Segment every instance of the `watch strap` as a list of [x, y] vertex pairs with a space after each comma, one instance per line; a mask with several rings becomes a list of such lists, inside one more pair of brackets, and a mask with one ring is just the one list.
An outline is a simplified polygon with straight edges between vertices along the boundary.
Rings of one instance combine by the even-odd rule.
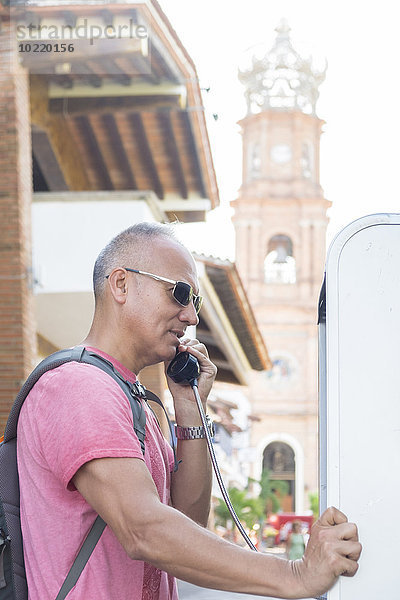
[[[175, 429], [176, 436], [178, 440], [186, 440], [201, 439], [206, 438], [205, 430], [203, 426], [182, 427], [176, 424]], [[212, 421], [208, 415], [206, 416], [208, 431], [209, 431], [210, 437], [214, 437], [215, 433], [214, 425]]]

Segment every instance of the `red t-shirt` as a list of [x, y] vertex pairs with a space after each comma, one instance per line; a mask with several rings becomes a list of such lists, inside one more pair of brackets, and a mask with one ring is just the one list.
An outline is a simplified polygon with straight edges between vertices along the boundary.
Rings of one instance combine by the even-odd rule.
[[[161, 502], [168, 504], [170, 497], [170, 474], [173, 468], [173, 457], [171, 448], [163, 436], [154, 415], [146, 408], [145, 458], [133, 428], [133, 418], [129, 401], [117, 383], [108, 375], [93, 365], [70, 362], [44, 374], [27, 397], [22, 408], [18, 425], [18, 462], [21, 502], [21, 524], [23, 533], [25, 562], [30, 600], [54, 600], [86, 535], [97, 515], [76, 489], [71, 480], [79, 468], [89, 460], [105, 457], [130, 457], [145, 461], [157, 488]], [[68, 600], [177, 600], [175, 579], [145, 562], [130, 559], [110, 528], [107, 526], [75, 587], [68, 596]], [[112, 362], [125, 379], [135, 382], [135, 375], [107, 354], [92, 349]]]

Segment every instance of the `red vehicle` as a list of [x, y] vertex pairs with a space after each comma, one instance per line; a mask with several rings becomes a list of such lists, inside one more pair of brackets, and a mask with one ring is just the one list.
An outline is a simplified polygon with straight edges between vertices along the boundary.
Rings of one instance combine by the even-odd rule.
[[268, 524], [278, 531], [275, 540], [275, 544], [279, 544], [281, 542], [286, 541], [288, 534], [291, 529], [291, 523], [294, 521], [299, 521], [302, 525], [303, 532], [310, 534], [314, 518], [313, 515], [300, 515], [293, 513], [282, 513], [280, 514], [273, 514], [268, 519]]

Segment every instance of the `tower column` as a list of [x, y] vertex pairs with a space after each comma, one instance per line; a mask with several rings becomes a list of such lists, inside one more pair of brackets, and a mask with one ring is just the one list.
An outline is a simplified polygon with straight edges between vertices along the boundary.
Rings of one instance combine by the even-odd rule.
[[253, 219], [251, 223], [251, 227], [250, 234], [251, 237], [250, 242], [250, 258], [251, 256], [250, 264], [251, 284], [254, 285], [254, 282], [260, 280], [261, 269], [260, 258], [262, 250], [261, 245], [261, 224], [257, 219]]
[[311, 224], [308, 219], [304, 219], [299, 222], [302, 253], [302, 258], [301, 273], [299, 281], [300, 287], [300, 294], [303, 299], [310, 295], [310, 285], [312, 276], [311, 269]]

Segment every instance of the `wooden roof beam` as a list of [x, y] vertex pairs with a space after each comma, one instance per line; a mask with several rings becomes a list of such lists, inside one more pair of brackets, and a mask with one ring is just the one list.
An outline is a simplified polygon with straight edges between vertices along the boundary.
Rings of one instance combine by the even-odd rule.
[[[55, 84], [54, 78], [50, 81], [49, 90], [49, 98], [85, 98], [105, 96], [109, 97], [116, 96], [120, 97], [127, 96], [177, 96], [182, 104], [186, 102], [186, 88], [181, 85], [172, 84], [168, 81], [164, 81], [157, 85], [141, 82], [138, 83], [132, 82], [128, 85], [112, 82], [108, 79], [101, 88], [94, 90], [91, 86], [80, 83], [75, 83], [72, 87], [65, 89], [60, 86]], [[93, 61], [91, 62], [94, 72], [94, 65]], [[70, 82], [65, 81], [66, 84]]]
[[188, 143], [190, 148], [189, 157], [193, 166], [198, 181], [202, 196], [205, 198], [207, 195], [204, 179], [199, 160], [199, 156], [195, 142], [190, 116], [187, 111], [180, 112], [181, 118], [184, 122], [185, 131], [189, 132], [187, 136]]
[[47, 133], [43, 131], [32, 129], [32, 150], [49, 190], [66, 191], [68, 188], [54, 152], [49, 140]]
[[131, 86], [132, 80], [130, 76], [126, 71], [126, 70], [121, 68], [113, 58], [103, 58], [102, 63], [102, 67], [107, 73], [108, 79], [112, 82], [126, 87]]
[[87, 81], [89, 85], [96, 88], [100, 88], [103, 84], [103, 79], [92, 69], [90, 65], [90, 60], [85, 63], [79, 63], [79, 73], [85, 76], [85, 80]]
[[102, 189], [107, 190], [113, 190], [114, 188], [105, 162], [98, 143], [93, 129], [88, 118], [83, 116], [74, 117], [75, 122], [82, 133], [83, 140], [86, 147], [87, 152], [90, 157], [98, 178], [100, 180]]
[[74, 116], [83, 115], [93, 115], [96, 113], [108, 113], [112, 112], [113, 114], [131, 112], [157, 112], [161, 109], [169, 109], [179, 111], [178, 100], [177, 96], [155, 96], [133, 97], [111, 97], [105, 98], [101, 96], [100, 97], [84, 98], [63, 98], [51, 99], [49, 103], [49, 112], [53, 114]]
[[179, 191], [183, 199], [188, 199], [188, 188], [183, 168], [175, 135], [171, 120], [171, 117], [169, 111], [160, 111], [158, 116], [163, 134], [165, 149], [167, 156], [170, 156], [173, 166], [173, 170]]
[[115, 155], [116, 161], [127, 182], [127, 189], [137, 189], [137, 186], [134, 174], [120, 135], [114, 116], [110, 114], [104, 114], [101, 118], [105, 130], [110, 144], [112, 147]]
[[133, 136], [137, 137], [139, 146], [141, 147], [143, 160], [147, 169], [149, 172], [151, 180], [153, 184], [153, 189], [159, 199], [164, 199], [164, 191], [153, 156], [152, 152], [142, 119], [140, 113], [132, 113], [128, 115], [128, 120], [131, 126]]

